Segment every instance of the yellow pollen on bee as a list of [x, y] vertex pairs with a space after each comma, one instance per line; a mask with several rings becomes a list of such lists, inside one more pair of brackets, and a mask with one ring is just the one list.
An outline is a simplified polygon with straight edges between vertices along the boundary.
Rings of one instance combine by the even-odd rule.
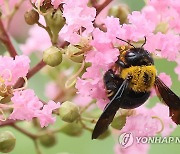
[[132, 67], [122, 69], [121, 74], [120, 72], [120, 77], [124, 79], [126, 79], [129, 75], [131, 78], [129, 86], [131, 89], [137, 92], [143, 92], [150, 91], [150, 90], [153, 86], [155, 81], [156, 73], [156, 69], [154, 65], [149, 65], [151, 66], [142, 65], [144, 66], [130, 66]]

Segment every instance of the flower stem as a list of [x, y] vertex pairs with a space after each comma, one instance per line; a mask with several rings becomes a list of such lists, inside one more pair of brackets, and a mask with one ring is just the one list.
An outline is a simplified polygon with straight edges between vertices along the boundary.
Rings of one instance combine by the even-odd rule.
[[14, 57], [18, 54], [17, 53], [9, 37], [9, 36], [6, 31], [2, 22], [1, 17], [0, 19], [0, 40], [6, 47], [10, 55], [14, 58], [16, 58]]
[[37, 154], [42, 154], [42, 153], [38, 144], [37, 140], [34, 140], [34, 143], [36, 151]]
[[97, 16], [104, 8], [110, 4], [113, 0], [105, 0], [104, 3], [103, 3], [100, 5], [96, 7], [97, 12], [96, 15]]
[[[39, 71], [45, 66], [47, 65], [41, 60], [39, 63], [32, 68], [31, 68], [26, 77], [28, 80], [30, 78]], [[22, 87], [25, 82], [25, 80], [23, 79], [19, 79], [14, 86], [14, 88], [18, 88]]]
[[34, 140], [38, 138], [38, 136], [34, 134], [33, 134], [26, 130], [20, 127], [15, 124], [10, 125], [17, 130], [21, 132], [27, 136]]

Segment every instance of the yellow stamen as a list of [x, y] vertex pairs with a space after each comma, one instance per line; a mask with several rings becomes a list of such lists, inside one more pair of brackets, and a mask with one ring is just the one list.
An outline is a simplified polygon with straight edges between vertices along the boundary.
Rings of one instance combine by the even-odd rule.
[[11, 70], [7, 69], [4, 69], [2, 73], [2, 75], [5, 71], [6, 72], [9, 74], [9, 78], [6, 80], [10, 82], [11, 80], [12, 82], [12, 74]]
[[2, 118], [0, 115], [0, 121], [6, 121], [7, 119], [2, 109], [0, 109], [0, 113], [2, 113]]
[[161, 129], [155, 133], [157, 133], [157, 134], [161, 133], [164, 129], [164, 124], [161, 118], [157, 117], [158, 116], [154, 116], [151, 118], [159, 120], [161, 124]]
[[23, 78], [25, 82], [24, 86], [20, 88], [15, 89], [12, 91], [18, 91], [25, 90], [26, 89], [28, 85], [28, 81], [26, 77], [23, 77]]
[[75, 84], [77, 79], [76, 79], [82, 71], [85, 65], [85, 61], [83, 60], [82, 64], [79, 70], [72, 76], [66, 81], [65, 86], [66, 88], [70, 88], [71, 87]]

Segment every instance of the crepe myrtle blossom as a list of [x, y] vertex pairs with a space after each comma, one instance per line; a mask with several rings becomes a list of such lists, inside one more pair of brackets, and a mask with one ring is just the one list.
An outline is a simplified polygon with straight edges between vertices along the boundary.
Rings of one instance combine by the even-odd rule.
[[[32, 89], [26, 89], [26, 90], [22, 88], [18, 89], [13, 89], [13, 86], [17, 81], [20, 77], [26, 77], [27, 74], [30, 66], [29, 67], [30, 59], [26, 56], [22, 55], [20, 56], [16, 56], [15, 59], [5, 56], [0, 56], [0, 93], [1, 99], [5, 98], [9, 96], [11, 97], [12, 105], [8, 106], [13, 108], [13, 110], [11, 114], [10, 114], [8, 118], [10, 119], [17, 120], [25, 120], [29, 121], [33, 119], [32, 118], [36, 117], [39, 119], [41, 127], [48, 126], [46, 125], [51, 124], [55, 122], [55, 117], [52, 117], [52, 111], [60, 107], [60, 103], [56, 103], [52, 101], [50, 101], [45, 105], [39, 100]], [[3, 111], [3, 106], [1, 108]]]
[[[166, 106], [159, 103], [154, 107], [155, 108], [149, 109], [143, 106], [139, 107], [136, 109], [134, 114], [126, 118], [126, 122], [124, 128], [123, 126], [122, 130], [118, 131], [118, 134], [127, 133], [132, 133], [134, 138], [137, 137], [144, 137], [144, 136], [148, 137], [154, 136], [158, 133], [161, 133], [161, 135], [166, 136], [170, 135], [175, 128], [176, 128], [176, 125], [169, 116], [163, 116], [169, 114], [169, 108]], [[150, 144], [143, 144], [135, 142], [132, 142], [134, 143], [130, 146], [125, 148], [123, 148], [118, 144], [115, 145], [114, 150], [115, 154], [128, 154], [133, 152], [138, 154], [140, 153], [145, 154], [143, 153], [148, 153], [150, 146]]]
[[[63, 6], [63, 15], [66, 20], [66, 24], [64, 26], [61, 30], [59, 34], [61, 38], [73, 44], [75, 44], [79, 42], [81, 38], [82, 37], [86, 37], [90, 35], [94, 28], [93, 25], [93, 21], [95, 20], [96, 12], [95, 8], [87, 6], [88, 0], [82, 0], [84, 1], [79, 0], [73, 1], [75, 0], [66, 0], [64, 5]], [[83, 28], [86, 30], [82, 31], [82, 29]], [[80, 31], [80, 36], [79, 34]]]
[[[169, 115], [169, 110], [168, 106], [166, 106], [160, 103], [158, 103], [151, 109], [149, 109], [144, 106], [143, 105], [135, 109], [135, 114], [132, 115], [126, 118], [126, 123], [125, 125], [120, 132], [131, 132], [135, 135], [133, 136], [153, 136], [159, 133], [160, 133], [164, 136], [170, 135], [171, 132], [176, 128], [176, 124], [172, 121], [171, 117], [167, 116], [163, 116], [165, 115]], [[160, 111], [162, 112], [159, 112]]]

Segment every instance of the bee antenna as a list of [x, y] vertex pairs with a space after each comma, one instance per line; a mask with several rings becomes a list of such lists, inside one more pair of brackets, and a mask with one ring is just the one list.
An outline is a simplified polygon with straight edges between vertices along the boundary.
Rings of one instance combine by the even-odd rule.
[[136, 48], [136, 47], [127, 41], [124, 40], [117, 37], [116, 38], [118, 39], [124, 42], [125, 42], [135, 48]]
[[141, 47], [142, 48], [146, 43], [146, 36], [144, 36], [144, 42]]

